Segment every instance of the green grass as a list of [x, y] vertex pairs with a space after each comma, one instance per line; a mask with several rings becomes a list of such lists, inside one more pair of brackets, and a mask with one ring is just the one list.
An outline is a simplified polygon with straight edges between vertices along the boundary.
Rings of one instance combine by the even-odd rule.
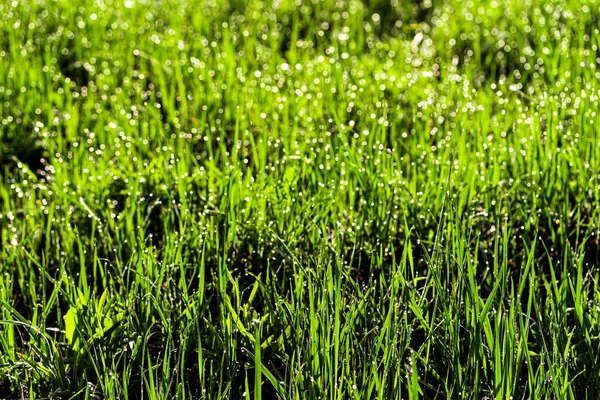
[[596, 399], [600, 397], [600, 260], [598, 246], [600, 207], [600, 31], [600, 4], [594, 1], [488, 0], [398, 0], [162, 1], [0, 0], [0, 398], [121, 399], [483, 399]]

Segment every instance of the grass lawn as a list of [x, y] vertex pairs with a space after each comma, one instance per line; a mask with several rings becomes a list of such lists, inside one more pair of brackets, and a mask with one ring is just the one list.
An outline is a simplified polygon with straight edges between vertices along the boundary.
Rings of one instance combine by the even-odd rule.
[[69, 0], [0, 0], [0, 399], [64, 399], [596, 399], [600, 398], [600, 27], [600, 2], [591, 0]]

